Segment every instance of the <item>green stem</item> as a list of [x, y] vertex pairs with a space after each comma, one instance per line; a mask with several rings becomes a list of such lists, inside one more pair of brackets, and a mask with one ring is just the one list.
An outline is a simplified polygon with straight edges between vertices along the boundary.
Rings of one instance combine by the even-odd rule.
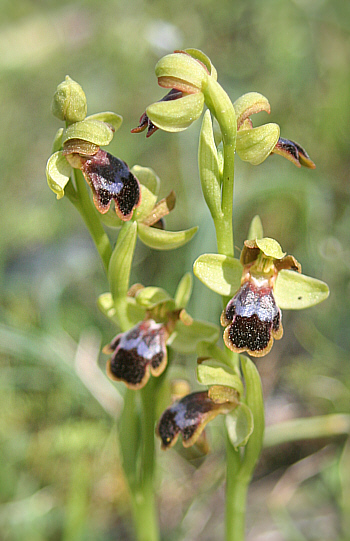
[[66, 193], [71, 201], [80, 213], [87, 227], [99, 254], [106, 272], [107, 272], [112, 251], [109, 239], [100, 221], [99, 215], [92, 202], [86, 188], [86, 183], [81, 172], [78, 170], [74, 169], [73, 173], [76, 186], [76, 192], [71, 189]]
[[133, 494], [134, 516], [138, 541], [159, 541], [159, 533], [154, 486], [155, 457], [154, 434], [154, 429], [156, 413], [157, 391], [158, 381], [153, 377], [141, 391], [143, 411], [142, 428], [142, 447], [140, 477], [138, 485]]
[[227, 468], [226, 495], [226, 539], [230, 541], [243, 541], [245, 536], [246, 495], [247, 497], [248, 484], [244, 478], [244, 480], [240, 479], [239, 475], [241, 464], [240, 453], [234, 449], [228, 437], [227, 438], [226, 452]]

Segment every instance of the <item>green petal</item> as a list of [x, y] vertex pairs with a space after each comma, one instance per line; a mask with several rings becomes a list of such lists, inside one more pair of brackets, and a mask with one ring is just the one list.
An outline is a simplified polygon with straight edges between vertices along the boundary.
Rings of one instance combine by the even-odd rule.
[[197, 378], [199, 383], [210, 386], [213, 385], [223, 385], [234, 389], [238, 392], [240, 396], [243, 395], [244, 391], [243, 385], [240, 377], [236, 374], [228, 367], [215, 359], [208, 359], [197, 365]]
[[176, 290], [174, 298], [175, 302], [176, 308], [182, 308], [186, 307], [188, 303], [192, 293], [193, 281], [192, 274], [188, 272], [184, 275], [180, 281]]
[[258, 214], [252, 219], [249, 229], [247, 240], [251, 240], [262, 239], [263, 237], [263, 228], [261, 220]]
[[229, 439], [236, 450], [238, 447], [246, 445], [254, 429], [254, 420], [252, 412], [248, 406], [242, 403], [241, 403], [231, 412], [227, 415], [225, 420]]
[[237, 118], [237, 122], [238, 128], [242, 123], [242, 122], [253, 114], [263, 111], [270, 113], [270, 105], [266, 97], [259, 93], [255, 92], [251, 92], [243, 95], [236, 100], [233, 105], [234, 105], [235, 113]]
[[273, 239], [265, 237], [267, 238], [257, 238], [256, 243], [259, 248], [267, 257], [271, 257], [275, 259], [282, 259], [286, 254], [287, 253], [283, 252], [281, 247], [277, 241]]
[[236, 293], [240, 286], [243, 268], [239, 260], [220, 254], [202, 254], [195, 262], [193, 268], [194, 274], [210, 289], [221, 295], [227, 296], [231, 296]]
[[109, 144], [113, 138], [113, 130], [105, 123], [98, 120], [92, 120], [85, 120], [81, 122], [77, 122], [71, 125], [64, 131], [63, 138], [63, 144], [67, 141], [73, 139], [80, 139], [94, 144], [100, 146], [104, 146]]
[[208, 207], [214, 219], [222, 216], [221, 203], [221, 183], [220, 170], [217, 151], [215, 143], [210, 111], [208, 109], [203, 118], [203, 120], [200, 134], [198, 159], [201, 184], [204, 197]]
[[185, 130], [194, 121], [201, 115], [204, 105], [204, 95], [200, 92], [198, 93], [188, 95], [176, 100], [156, 102], [148, 107], [146, 111], [148, 117], [154, 125], [163, 130], [170, 132], [177, 132]]
[[149, 286], [139, 290], [135, 297], [136, 302], [141, 306], [145, 307], [147, 309], [153, 308], [158, 305], [168, 301], [171, 301], [172, 299], [168, 293], [164, 289], [157, 287], [153, 286]]
[[177, 351], [184, 354], [190, 353], [194, 353], [199, 342], [203, 341], [212, 343], [216, 343], [219, 337], [220, 332], [218, 326], [205, 322], [194, 320], [191, 325], [184, 325], [181, 320], [176, 323], [175, 330], [172, 334], [168, 342], [171, 347]]
[[160, 195], [159, 194], [160, 186], [160, 179], [152, 169], [147, 167], [143, 167], [138, 165], [134, 165], [131, 169], [132, 174], [137, 177], [140, 183], [146, 187], [150, 192], [156, 196]]
[[46, 168], [46, 175], [48, 184], [51, 190], [57, 195], [57, 199], [61, 199], [64, 195], [64, 189], [67, 183], [69, 182], [72, 169], [70, 165], [67, 161], [62, 152], [58, 151], [51, 155], [47, 163]]
[[[155, 68], [156, 78], [165, 79], [167, 88], [174, 88], [186, 92], [195, 92], [196, 90], [200, 90], [207, 80], [209, 75], [203, 65], [194, 58], [188, 54], [179, 52], [167, 55], [158, 61]], [[161, 80], [159, 82], [160, 86], [164, 86]], [[172, 80], [178, 84], [173, 85]]]
[[115, 133], [118, 129], [119, 129], [122, 124], [123, 120], [123, 116], [116, 114], [117, 113], [106, 111], [108, 112], [102, 112], [87, 116], [85, 120], [97, 120], [108, 124], [112, 126]]
[[279, 138], [280, 130], [279, 125], [271, 123], [259, 127], [245, 130], [241, 130], [237, 132], [237, 144], [236, 148], [239, 156], [243, 161], [247, 161], [253, 165], [258, 165], [264, 161], [272, 152]]
[[274, 290], [274, 294], [277, 305], [282, 309], [302, 309], [310, 307], [319, 303], [326, 299], [329, 295], [329, 289], [327, 284], [314, 278], [289, 270], [281, 270], [278, 274]]
[[173, 232], [146, 226], [138, 222], [138, 234], [141, 241], [150, 248], [161, 250], [169, 250], [178, 248], [189, 242], [197, 231], [199, 227], [194, 227], [188, 230]]

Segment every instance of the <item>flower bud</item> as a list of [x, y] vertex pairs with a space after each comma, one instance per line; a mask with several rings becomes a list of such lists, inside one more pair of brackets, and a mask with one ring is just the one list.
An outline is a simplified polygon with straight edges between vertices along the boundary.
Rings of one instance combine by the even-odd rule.
[[51, 108], [53, 115], [64, 121], [72, 123], [84, 120], [87, 110], [87, 103], [85, 93], [80, 85], [68, 76], [66, 76], [65, 81], [59, 84], [54, 95]]

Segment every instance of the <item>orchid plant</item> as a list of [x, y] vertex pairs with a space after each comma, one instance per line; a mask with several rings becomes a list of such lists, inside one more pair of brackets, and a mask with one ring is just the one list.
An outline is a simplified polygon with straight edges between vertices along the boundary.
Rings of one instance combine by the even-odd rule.
[[[52, 111], [66, 126], [58, 130], [46, 169], [48, 185], [60, 200], [65, 194], [82, 215], [103, 263], [109, 283], [109, 291], [99, 297], [98, 306], [105, 315], [116, 324], [117, 334], [103, 350], [109, 357], [106, 368], [108, 376], [119, 386], [125, 387], [123, 411], [118, 421], [120, 446], [124, 469], [130, 490], [137, 541], [157, 541], [159, 537], [155, 492], [155, 434], [163, 451], [175, 446], [180, 436], [184, 447], [195, 445], [204, 453], [209, 451], [204, 429], [207, 423], [220, 414], [224, 415], [227, 446], [226, 509], [226, 541], [242, 541], [245, 537], [245, 511], [247, 490], [262, 449], [264, 430], [264, 407], [259, 373], [251, 357], [264, 357], [283, 334], [281, 309], [304, 309], [325, 300], [329, 292], [326, 283], [302, 274], [300, 265], [293, 256], [286, 255], [276, 240], [265, 237], [259, 216], [254, 216], [239, 259], [234, 257], [233, 210], [234, 155], [254, 165], [260, 164], [273, 153], [282, 155], [297, 166], [316, 167], [305, 150], [297, 143], [280, 137], [280, 127], [272, 122], [254, 128], [250, 116], [261, 111], [270, 112], [269, 100], [257, 92], [246, 93], [233, 103], [217, 80], [217, 73], [209, 58], [200, 50], [189, 49], [164, 56], [155, 67], [158, 84], [170, 91], [163, 99], [147, 107], [133, 133], [147, 131], [147, 138], [159, 129], [169, 132], [179, 132], [186, 129], [204, 113], [200, 134], [198, 155], [199, 173], [204, 198], [212, 217], [216, 232], [217, 253], [204, 253], [194, 262], [193, 274], [209, 288], [222, 296], [223, 307], [221, 323], [224, 345], [220, 340], [220, 326], [194, 320], [186, 310], [192, 288], [192, 274], [183, 276], [173, 297], [163, 289], [152, 285], [130, 284], [130, 275], [137, 236], [148, 247], [158, 250], [176, 249], [189, 242], [196, 232], [196, 227], [183, 231], [167, 231], [163, 219], [175, 207], [175, 192], [158, 202], [160, 181], [153, 170], [135, 164], [130, 170], [125, 162], [102, 149], [109, 144], [123, 121], [118, 114], [107, 112], [87, 116], [86, 97], [80, 85], [68, 77], [58, 86], [53, 100]], [[205, 388], [191, 393], [188, 385], [176, 386], [172, 393], [167, 370], [176, 352], [197, 354], [197, 381]], [[120, 229], [115, 246], [111, 245], [106, 226]]]

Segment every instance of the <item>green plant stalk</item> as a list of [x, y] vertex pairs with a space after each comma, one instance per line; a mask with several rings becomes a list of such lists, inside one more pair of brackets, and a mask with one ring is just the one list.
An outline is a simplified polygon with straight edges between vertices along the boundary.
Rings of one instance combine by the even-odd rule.
[[137, 537], [138, 541], [159, 541], [159, 531], [157, 513], [157, 508], [155, 498], [154, 482], [155, 460], [154, 430], [156, 417], [157, 389], [159, 383], [155, 378], [151, 378], [147, 385], [140, 391], [142, 400], [143, 411], [142, 424], [142, 438], [141, 465], [139, 479], [135, 488], [133, 496], [134, 516]]
[[[264, 428], [264, 418], [260, 379], [256, 369], [253, 373], [243, 365], [243, 369], [246, 382], [247, 405], [251, 408], [254, 418], [254, 431], [245, 449], [242, 460], [239, 450], [235, 450], [227, 436], [227, 464], [226, 487], [226, 541], [245, 541], [245, 523], [247, 492], [256, 463], [260, 455]], [[223, 141], [223, 159], [224, 159], [221, 203], [222, 215], [217, 217], [213, 217], [216, 233], [218, 253], [234, 258], [233, 209], [234, 181], [234, 158], [236, 143], [237, 125], [235, 113], [231, 100], [219, 84], [214, 79], [209, 78], [207, 86], [204, 90], [205, 102], [208, 107], [219, 123]], [[223, 296], [223, 302], [225, 307], [229, 299]]]
[[76, 188], [76, 192], [74, 193], [73, 189], [66, 189], [66, 194], [70, 200], [80, 213], [87, 227], [104, 266], [106, 272], [107, 272], [110, 258], [112, 253], [111, 245], [108, 237], [101, 223], [98, 213], [93, 204], [86, 188], [86, 183], [81, 172], [78, 170], [74, 169], [73, 172]]

